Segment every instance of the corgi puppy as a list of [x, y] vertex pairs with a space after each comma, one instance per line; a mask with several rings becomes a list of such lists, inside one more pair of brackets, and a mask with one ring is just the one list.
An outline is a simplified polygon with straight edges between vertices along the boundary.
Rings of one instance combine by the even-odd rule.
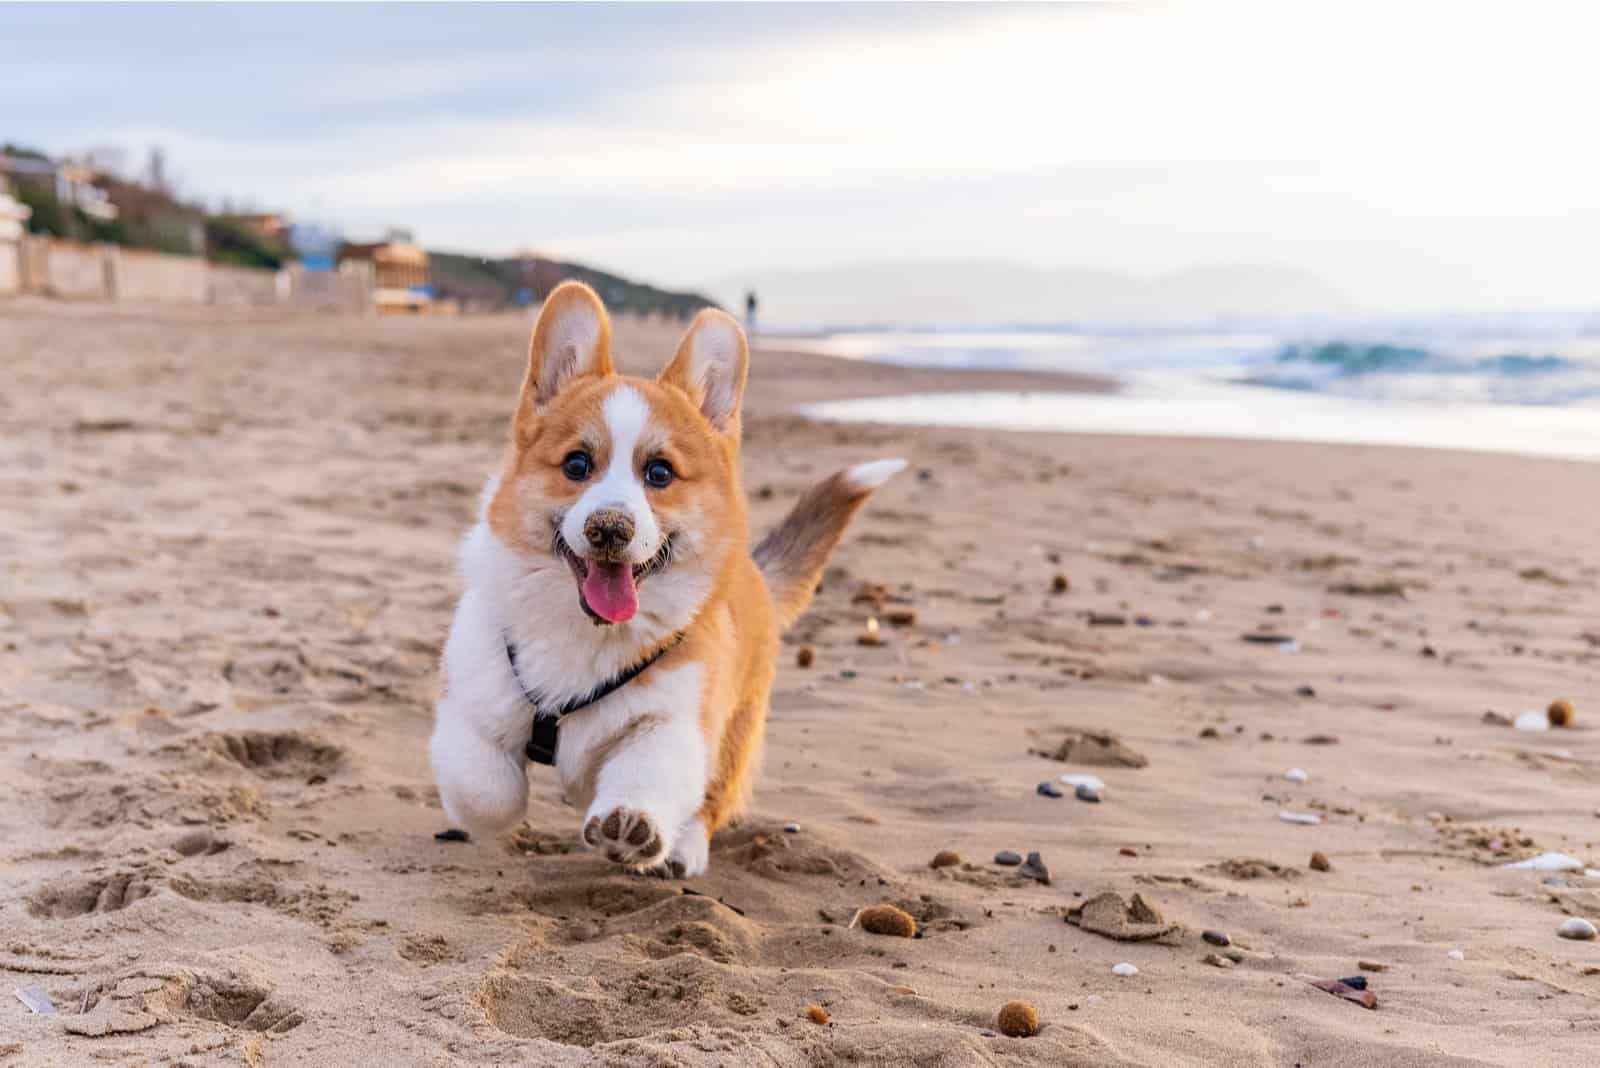
[[781, 525], [750, 549], [737, 460], [749, 345], [737, 321], [719, 310], [702, 310], [655, 381], [614, 373], [607, 311], [590, 287], [569, 281], [552, 292], [539, 314], [503, 460], [483, 493], [479, 518], [460, 549], [464, 588], [446, 644], [430, 757], [443, 808], [454, 826], [480, 835], [505, 830], [526, 816], [530, 738], [543, 731], [542, 759], [552, 763], [567, 797], [582, 813], [579, 840], [622, 866], [682, 878], [700, 875], [708, 864], [709, 838], [745, 805], [761, 749], [780, 632], [803, 612], [847, 523], [873, 491], [905, 466], [898, 458], [864, 463], [834, 475], [808, 491]]

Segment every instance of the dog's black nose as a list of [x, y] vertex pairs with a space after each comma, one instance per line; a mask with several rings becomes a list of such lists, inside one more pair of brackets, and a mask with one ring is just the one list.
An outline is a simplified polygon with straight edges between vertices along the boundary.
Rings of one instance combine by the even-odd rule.
[[633, 539], [635, 532], [635, 525], [632, 517], [628, 512], [617, 509], [601, 509], [591, 514], [587, 519], [584, 526], [585, 539], [596, 555], [602, 559], [613, 560], [621, 557]]

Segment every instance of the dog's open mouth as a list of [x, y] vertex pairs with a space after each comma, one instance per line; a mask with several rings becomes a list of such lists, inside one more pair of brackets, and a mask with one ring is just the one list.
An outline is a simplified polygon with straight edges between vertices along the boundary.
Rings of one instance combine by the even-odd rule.
[[579, 557], [557, 534], [555, 551], [566, 560], [576, 579], [580, 606], [597, 625], [619, 623], [629, 621], [638, 611], [638, 584], [650, 576], [666, 568], [671, 560], [675, 536], [669, 535], [651, 558], [640, 564], [631, 564], [626, 561], [606, 561]]

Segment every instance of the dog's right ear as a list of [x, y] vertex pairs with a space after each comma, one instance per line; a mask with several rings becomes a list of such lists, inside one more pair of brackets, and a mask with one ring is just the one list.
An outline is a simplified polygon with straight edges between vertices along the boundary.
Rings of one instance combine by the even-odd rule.
[[569, 383], [586, 375], [606, 376], [613, 373], [610, 349], [610, 328], [607, 314], [598, 294], [581, 282], [567, 281], [556, 287], [544, 301], [530, 344], [529, 360], [512, 429], [518, 442], [525, 443], [532, 438], [539, 412]]

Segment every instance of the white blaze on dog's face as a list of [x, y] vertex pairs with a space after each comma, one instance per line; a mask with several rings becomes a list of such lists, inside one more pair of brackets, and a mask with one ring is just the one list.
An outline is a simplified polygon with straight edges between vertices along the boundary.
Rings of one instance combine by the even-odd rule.
[[709, 593], [730, 552], [745, 542], [744, 514], [737, 483], [739, 412], [749, 356], [742, 331], [730, 317], [713, 309], [700, 313], [656, 382], [616, 375], [611, 363], [609, 322], [598, 298], [586, 287], [569, 283], [550, 294], [536, 326], [506, 465], [489, 508], [489, 525], [500, 540], [528, 560], [530, 571], [569, 568], [576, 586], [576, 607], [597, 623], [626, 624], [637, 615], [656, 624], [683, 626]]

